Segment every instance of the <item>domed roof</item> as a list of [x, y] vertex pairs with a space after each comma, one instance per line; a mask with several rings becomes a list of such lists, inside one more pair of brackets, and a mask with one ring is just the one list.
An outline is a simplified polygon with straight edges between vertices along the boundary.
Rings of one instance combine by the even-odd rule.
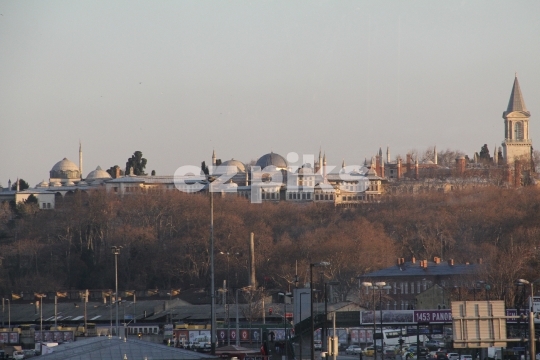
[[54, 165], [50, 172], [50, 178], [55, 179], [80, 179], [81, 174], [77, 165], [66, 158], [65, 158]]
[[97, 168], [89, 173], [85, 180], [88, 181], [92, 181], [98, 179], [112, 179], [112, 178], [109, 173], [108, 173], [99, 166]]
[[74, 171], [78, 171], [79, 167], [74, 163], [66, 158], [64, 158], [64, 159], [56, 163], [51, 170], [52, 171], [67, 171], [69, 170]]
[[40, 188], [49, 187], [49, 183], [43, 180], [43, 181], [36, 185], [36, 188]]
[[221, 164], [214, 170], [213, 174], [234, 174], [234, 171], [231, 171], [226, 168], [228, 167], [236, 166], [236, 173], [245, 173], [246, 171], [245, 165], [241, 162], [237, 160], [233, 159], [225, 161]]
[[256, 165], [263, 169], [269, 166], [273, 166], [278, 170], [287, 169], [288, 165], [287, 161], [285, 158], [278, 154], [272, 152], [267, 154], [266, 154], [261, 157], [257, 160]]

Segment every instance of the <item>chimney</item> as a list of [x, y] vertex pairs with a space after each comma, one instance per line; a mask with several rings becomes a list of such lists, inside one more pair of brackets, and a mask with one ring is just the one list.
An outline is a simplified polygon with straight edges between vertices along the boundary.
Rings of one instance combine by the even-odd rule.
[[438, 257], [434, 257], [433, 262], [436, 264], [440, 264], [440, 258]]
[[418, 159], [416, 159], [415, 164], [415, 180], [419, 180], [419, 166]]
[[384, 178], [385, 176], [384, 161], [382, 156], [378, 157], [380, 158], [380, 177]]
[[411, 263], [414, 264], [416, 263], [416, 261], [415, 257], [412, 257], [411, 259]]
[[463, 175], [465, 172], [465, 161], [466, 161], [464, 156], [458, 156], [460, 157], [456, 158], [456, 168], [457, 172], [459, 175]]
[[454, 266], [454, 259], [449, 259], [448, 262], [449, 267], [450, 266]]
[[114, 178], [120, 178], [120, 168], [117, 166], [114, 168], [115, 174]]
[[403, 258], [400, 259], [402, 265], [403, 264], [405, 263], [405, 259]]
[[482, 264], [482, 258], [478, 258], [480, 259], [477, 259], [477, 263], [480, 264]]
[[400, 266], [401, 264], [401, 258], [397, 258], [397, 265]]
[[400, 180], [402, 175], [401, 163], [401, 159], [402, 158], [398, 157], [397, 162], [397, 180]]

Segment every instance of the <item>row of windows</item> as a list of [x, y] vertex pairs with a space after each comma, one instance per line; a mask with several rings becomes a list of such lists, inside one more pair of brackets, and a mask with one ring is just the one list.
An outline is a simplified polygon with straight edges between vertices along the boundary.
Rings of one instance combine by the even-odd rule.
[[329, 194], [322, 195], [316, 194], [315, 196], [315, 200], [334, 200], [334, 196], [333, 194], [327, 195]]
[[311, 200], [311, 193], [301, 193], [303, 194], [297, 193], [289, 193], [288, 195], [288, 199], [291, 200]]
[[129, 327], [128, 330], [129, 334], [154, 334], [158, 334], [159, 330], [158, 326], [153, 326], [149, 327]]
[[362, 196], [343, 196], [342, 199], [344, 201], [351, 201], [360, 200], [364, 200], [364, 197]]
[[42, 203], [42, 207], [40, 208], [45, 209], [51, 209], [51, 203]]
[[[417, 282], [411, 281], [413, 282], [399, 282], [401, 283], [394, 282], [391, 286], [393, 294], [409, 294], [409, 289], [411, 294], [415, 294], [415, 293], [419, 294], [423, 291], [427, 290], [427, 288], [431, 287], [432, 281], [415, 281]], [[390, 288], [386, 289], [386, 294], [390, 294]], [[369, 293], [369, 289], [370, 288], [366, 287], [366, 293]]]

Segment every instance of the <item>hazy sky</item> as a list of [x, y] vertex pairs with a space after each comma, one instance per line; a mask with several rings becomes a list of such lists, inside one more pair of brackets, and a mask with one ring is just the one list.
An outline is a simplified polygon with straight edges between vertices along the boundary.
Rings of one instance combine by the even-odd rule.
[[97, 167], [124, 166], [128, 157], [139, 149], [148, 160], [147, 170], [170, 176], [180, 165], [199, 165], [202, 160], [209, 161], [213, 148], [222, 160], [233, 158], [247, 162], [269, 152], [315, 154], [321, 146], [331, 165], [360, 164], [382, 147], [390, 146], [392, 156], [436, 145], [438, 149], [460, 149], [471, 155], [487, 142], [490, 151], [504, 139], [502, 112], [506, 109], [516, 71], [528, 110], [532, 113], [530, 133], [534, 144], [540, 141], [540, 1], [218, 1], [5, 1], [0, 2], [0, 184], [7, 186], [8, 179], [23, 178], [32, 186], [49, 177], [49, 169], [64, 157], [78, 163], [79, 138], [84, 150], [84, 176]]

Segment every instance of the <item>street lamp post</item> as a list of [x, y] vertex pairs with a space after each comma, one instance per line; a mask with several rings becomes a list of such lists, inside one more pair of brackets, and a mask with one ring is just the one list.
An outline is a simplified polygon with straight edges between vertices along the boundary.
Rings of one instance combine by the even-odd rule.
[[46, 295], [42, 294], [38, 294], [38, 295], [40, 299], [40, 341], [43, 342], [43, 297], [46, 297]]
[[311, 354], [311, 360], [315, 360], [314, 343], [314, 323], [313, 300], [313, 268], [316, 267], [327, 266], [331, 264], [328, 262], [320, 262], [318, 263], [310, 263], [310, 304], [311, 326], [311, 350], [310, 348]]
[[535, 334], [534, 315], [534, 311], [533, 307], [534, 301], [533, 295], [534, 297], [533, 283], [535, 282], [530, 282], [524, 279], [517, 279], [517, 285], [530, 285], [531, 299], [528, 318], [529, 324], [529, 352], [530, 360], [535, 360], [535, 354], [536, 356], [535, 347]]
[[[384, 345], [382, 336], [383, 332], [382, 307], [382, 290], [386, 290], [391, 288], [391, 286], [386, 285], [386, 282], [378, 282], [374, 284], [370, 282], [362, 282], [362, 286], [372, 289], [373, 313], [373, 323], [374, 327], [373, 331], [374, 349], [374, 360], [376, 360], [377, 356], [377, 343], [375, 338], [376, 330], [375, 302], [375, 290], [378, 290], [380, 295], [380, 300], [379, 304], [380, 308], [380, 316], [381, 338], [381, 355], [384, 349]], [[383, 357], [383, 355], [380, 356]]]
[[215, 302], [214, 265], [214, 227], [213, 210], [214, 206], [213, 195], [212, 182], [215, 178], [208, 176], [208, 180], [210, 197], [210, 259], [211, 281], [211, 355], [215, 355], [215, 346], [216, 348], [215, 339], [216, 325]]
[[285, 360], [289, 359], [288, 358], [288, 349], [287, 330], [287, 308], [286, 297], [292, 297], [292, 293], [289, 293], [282, 292], [278, 293], [279, 296], [283, 296], [284, 306], [284, 329], [285, 349]]
[[120, 339], [119, 332], [119, 318], [118, 297], [118, 255], [120, 254], [120, 250], [123, 246], [111, 246], [112, 251], [115, 257], [115, 301], [116, 307], [115, 305], [116, 315], [116, 334]]
[[[333, 282], [325, 282], [324, 285], [324, 291], [325, 313], [325, 321], [323, 325], [323, 330], [322, 334], [323, 336], [322, 343], [323, 351], [328, 351], [327, 347], [328, 343], [327, 338], [328, 340], [328, 329], [326, 325], [326, 321], [328, 320], [328, 285], [339, 285], [340, 283], [336, 281], [331, 281]], [[332, 336], [336, 336], [335, 332]]]

